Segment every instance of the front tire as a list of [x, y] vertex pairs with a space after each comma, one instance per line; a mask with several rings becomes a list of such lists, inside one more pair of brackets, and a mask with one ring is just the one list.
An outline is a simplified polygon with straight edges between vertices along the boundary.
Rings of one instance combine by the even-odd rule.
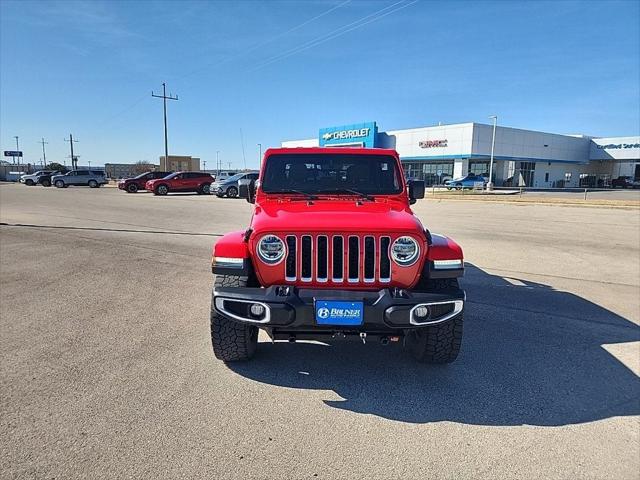
[[168, 194], [168, 187], [165, 185], [161, 185], [157, 187], [154, 192], [157, 196], [158, 195], [164, 196]]
[[[210, 318], [211, 336], [213, 352], [216, 358], [225, 362], [245, 361], [252, 358], [257, 348], [258, 328], [252, 325], [248, 325], [238, 322], [229, 319], [217, 312], [214, 308], [214, 299], [212, 294], [212, 300]], [[214, 283], [215, 287], [238, 287], [247, 286], [247, 277], [223, 275], [216, 275]]]
[[233, 198], [237, 197], [238, 193], [238, 189], [237, 188], [232, 186], [228, 188], [226, 193], [228, 198]]
[[[463, 313], [444, 323], [420, 328], [413, 330], [407, 335], [405, 344], [415, 359], [423, 363], [434, 364], [444, 364], [453, 362], [458, 356], [462, 344], [463, 326]], [[428, 281], [426, 287], [427, 291], [436, 293], [459, 288], [457, 278]]]
[[135, 193], [138, 191], [138, 187], [136, 184], [132, 183], [128, 185], [127, 184], [126, 191], [129, 193]]
[[35, 184], [33, 180], [29, 179], [28, 178], [25, 182], [26, 185], [29, 186], [34, 186]]
[[62, 188], [66, 186], [62, 180], [57, 180], [56, 182], [55, 180], [55, 186], [58, 188]]

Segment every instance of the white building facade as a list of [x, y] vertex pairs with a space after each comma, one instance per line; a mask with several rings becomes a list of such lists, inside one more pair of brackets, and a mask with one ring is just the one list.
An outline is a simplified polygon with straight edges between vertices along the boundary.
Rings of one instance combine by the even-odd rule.
[[[557, 134], [497, 126], [495, 136], [493, 176], [496, 186], [523, 186], [543, 188], [583, 187], [607, 187], [612, 179], [621, 176], [631, 176], [640, 179], [640, 136], [599, 138], [586, 136]], [[440, 184], [446, 179], [461, 177], [469, 173], [481, 174], [488, 177], [493, 131], [493, 125], [467, 123], [384, 131], [379, 131], [376, 122], [365, 123], [331, 127], [320, 129], [318, 138], [282, 142], [282, 147], [319, 146], [361, 146], [375, 148], [392, 148], [399, 152], [407, 177], [424, 179], [427, 185]]]

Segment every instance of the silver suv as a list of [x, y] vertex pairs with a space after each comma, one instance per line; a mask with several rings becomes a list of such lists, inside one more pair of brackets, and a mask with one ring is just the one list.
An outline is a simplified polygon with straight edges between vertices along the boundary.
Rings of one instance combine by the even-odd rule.
[[48, 176], [60, 174], [61, 173], [57, 171], [43, 170], [34, 172], [33, 174], [22, 175], [19, 180], [19, 182], [24, 184], [28, 186], [33, 186], [41, 183], [41, 179]]
[[103, 171], [95, 170], [74, 170], [62, 175], [56, 175], [51, 178], [51, 183], [58, 188], [65, 188], [71, 185], [76, 186], [88, 186], [92, 188], [96, 188], [108, 183], [108, 182]]
[[211, 193], [219, 197], [228, 196], [226, 197], [232, 198], [237, 197], [239, 192], [239, 180], [257, 180], [260, 173], [251, 171], [252, 172], [243, 172], [232, 176], [225, 180], [218, 181], [218, 180], [211, 185], [210, 190]]

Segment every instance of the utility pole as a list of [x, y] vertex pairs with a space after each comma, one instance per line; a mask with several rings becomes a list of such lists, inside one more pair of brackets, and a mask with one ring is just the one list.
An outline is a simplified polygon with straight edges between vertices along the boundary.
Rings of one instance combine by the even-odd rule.
[[205, 159], [203, 162], [204, 167], [203, 170], [204, 171], [206, 172], [206, 163], [207, 163]]
[[[14, 136], [14, 137], [16, 141], [16, 151], [19, 151], [19, 138], [18, 136]], [[18, 167], [17, 170], [19, 171], [20, 162], [20, 158], [18, 155], [17, 166]], [[15, 158], [14, 159], [14, 163], [16, 163]]]
[[232, 162], [228, 162], [229, 168], [230, 171], [232, 168]]
[[260, 170], [262, 159], [262, 144], [260, 143], [256, 144], [259, 146], [259, 154], [258, 163], [258, 167]]
[[173, 97], [171, 94], [168, 97], [166, 94], [166, 85], [163, 81], [162, 85], [163, 87], [163, 95], [157, 95], [152, 92], [152, 97], [161, 98], [163, 99], [164, 125], [164, 139], [165, 161], [165, 170], [168, 170], [168, 143], [167, 120], [167, 100], [178, 100], [178, 96]]
[[67, 140], [70, 144], [71, 162], [72, 168], [73, 170], [77, 169], [77, 160], [75, 156], [74, 157], [73, 142], [77, 143], [78, 141], [73, 139], [72, 134], [69, 134], [69, 139], [65, 139], [66, 142]]
[[42, 144], [43, 160], [43, 168], [46, 169], [46, 159], [45, 144], [49, 144], [45, 140], [43, 136], [42, 139], [40, 142], [36, 142]]
[[221, 174], [220, 173], [220, 168], [219, 151], [216, 151], [216, 163], [217, 175]]
[[488, 118], [493, 119], [493, 129], [490, 160], [489, 173], [489, 180], [486, 187], [488, 191], [493, 191], [494, 184], [493, 183], [493, 168], [494, 158], [495, 138], [496, 134], [497, 116], [493, 115]]

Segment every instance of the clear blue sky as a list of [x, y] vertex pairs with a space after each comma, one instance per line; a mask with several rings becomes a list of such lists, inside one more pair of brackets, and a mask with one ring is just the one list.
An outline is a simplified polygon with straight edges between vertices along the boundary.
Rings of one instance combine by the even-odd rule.
[[385, 1], [298, 1], [172, 2], [130, 1], [46, 2], [0, 0], [0, 140], [2, 150], [15, 148], [14, 135], [18, 135], [28, 162], [41, 159], [40, 137], [46, 137], [48, 160], [61, 161], [69, 152], [64, 139], [71, 132], [80, 142], [75, 146], [82, 163], [154, 161], [163, 153], [161, 100], [151, 98], [151, 90], [158, 92], [164, 80], [180, 100], [169, 104], [169, 153], [199, 156], [213, 169], [217, 149], [223, 160], [241, 168], [243, 161], [240, 131], [242, 127], [248, 166], [257, 166], [257, 143], [275, 147], [283, 140], [315, 137], [320, 127], [375, 120], [381, 130], [472, 121], [488, 123], [487, 116], [496, 112], [502, 125], [562, 133], [581, 133], [599, 136], [632, 135], [640, 132], [640, 1], [539, 2]]

